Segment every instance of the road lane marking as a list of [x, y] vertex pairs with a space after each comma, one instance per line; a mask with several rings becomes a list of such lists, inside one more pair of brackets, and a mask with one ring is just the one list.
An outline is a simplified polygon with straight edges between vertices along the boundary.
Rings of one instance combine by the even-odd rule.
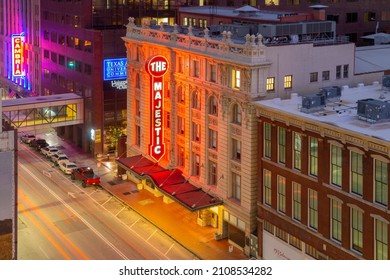
[[125, 254], [124, 254], [117, 248], [106, 238], [96, 229], [86, 220], [75, 210], [59, 196], [54, 192], [44, 183], [25, 167], [23, 165], [19, 164], [19, 166], [25, 170], [32, 177], [54, 197], [60, 202], [76, 216], [90, 229], [103, 241], [110, 247], [119, 255], [123, 258], [123, 259], [128, 260], [128, 259]]

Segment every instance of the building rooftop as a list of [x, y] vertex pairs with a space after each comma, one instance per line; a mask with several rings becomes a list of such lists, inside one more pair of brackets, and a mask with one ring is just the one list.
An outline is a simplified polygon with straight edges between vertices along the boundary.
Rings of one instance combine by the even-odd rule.
[[211, 14], [216, 16], [231, 17], [243, 19], [247, 19], [252, 21], [256, 20], [261, 21], [271, 21], [280, 22], [280, 18], [286, 16], [296, 15], [300, 14], [303, 15], [307, 15], [307, 13], [302, 13], [287, 11], [267, 11], [259, 10], [253, 7], [247, 5], [239, 8], [228, 7], [212, 6], [186, 7], [180, 7], [179, 11], [185, 13], [199, 14], [206, 15]]
[[357, 114], [358, 104], [358, 100], [373, 99], [386, 103], [390, 101], [390, 93], [377, 82], [372, 85], [365, 86], [361, 83], [358, 87], [352, 88], [344, 86], [341, 91], [341, 96], [339, 101], [328, 101], [324, 107], [317, 111], [309, 113], [302, 112], [302, 97], [295, 93], [291, 94], [291, 98], [283, 100], [279, 99], [275, 99], [259, 101], [254, 102], [255, 104], [268, 107], [276, 112], [285, 112], [293, 115], [301, 120], [307, 120], [307, 122], [319, 122], [340, 128], [386, 141], [390, 141], [390, 118], [376, 122], [372, 122], [360, 119]]
[[355, 53], [355, 74], [362, 74], [367, 73], [378, 72], [388, 70], [390, 70], [390, 45], [375, 45], [373, 46], [361, 47], [357, 47]]

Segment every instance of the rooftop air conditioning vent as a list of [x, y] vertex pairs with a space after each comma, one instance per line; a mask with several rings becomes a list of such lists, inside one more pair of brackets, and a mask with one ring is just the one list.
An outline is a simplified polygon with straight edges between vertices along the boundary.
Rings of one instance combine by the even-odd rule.
[[301, 111], [305, 113], [309, 113], [321, 110], [322, 109], [325, 107], [326, 103], [325, 95], [320, 93], [316, 94], [315, 94], [307, 96], [303, 96], [302, 99], [302, 104]]
[[325, 95], [326, 100], [331, 101], [339, 101], [341, 96], [341, 88], [337, 86], [328, 86], [330, 87], [325, 87], [320, 89], [320, 93]]
[[390, 104], [385, 101], [373, 99], [369, 98], [369, 99], [358, 100], [357, 112], [358, 118], [364, 120], [368, 122], [374, 123], [379, 121], [388, 120], [390, 119]]

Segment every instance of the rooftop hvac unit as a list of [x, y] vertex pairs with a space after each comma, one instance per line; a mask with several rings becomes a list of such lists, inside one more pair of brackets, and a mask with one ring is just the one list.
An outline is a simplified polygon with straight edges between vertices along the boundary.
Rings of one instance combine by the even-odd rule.
[[333, 101], [339, 101], [341, 96], [341, 88], [337, 86], [331, 86], [329, 87], [325, 87], [320, 89], [320, 93], [325, 95], [326, 100]]
[[390, 89], [390, 75], [385, 75], [384, 77], [383, 75], [382, 83], [382, 87], [389, 89]]
[[384, 101], [372, 99], [364, 99], [362, 100], [358, 100], [357, 112], [358, 118], [369, 122], [374, 123], [378, 121], [390, 119], [390, 104]]
[[325, 107], [326, 103], [325, 95], [318, 93], [320, 94], [316, 94], [302, 97], [302, 104], [301, 111], [307, 113], [318, 111]]

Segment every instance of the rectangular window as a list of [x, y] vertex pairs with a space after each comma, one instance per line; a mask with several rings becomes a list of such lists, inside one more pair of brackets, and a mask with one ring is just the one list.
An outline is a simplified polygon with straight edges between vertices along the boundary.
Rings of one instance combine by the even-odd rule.
[[308, 256], [309, 255], [315, 259], [319, 259], [319, 257], [317, 249], [312, 246], [308, 244], [305, 244], [305, 252]]
[[49, 59], [50, 54], [49, 50], [44, 50], [44, 57], [45, 59]]
[[287, 232], [283, 230], [278, 227], [275, 227], [275, 236], [286, 242], [288, 242], [288, 234]]
[[278, 196], [277, 197], [278, 211], [285, 213], [286, 211], [286, 181], [285, 177], [277, 175], [277, 192]]
[[289, 235], [289, 244], [296, 248], [300, 250], [302, 250], [302, 244], [301, 240], [296, 237], [292, 235]]
[[239, 70], [234, 70], [233, 68], [232, 73], [232, 83], [233, 81], [232, 87], [236, 89], [240, 89], [241, 79], [241, 74]]
[[295, 169], [300, 170], [301, 170], [301, 157], [302, 141], [301, 134], [294, 132], [293, 135], [293, 149], [294, 147], [293, 156], [293, 164]]
[[354, 23], [358, 21], [358, 14], [355, 12], [351, 13], [347, 13], [346, 16], [346, 23]]
[[264, 169], [263, 170], [263, 196], [264, 204], [271, 206], [272, 200], [272, 188], [271, 183], [272, 175], [271, 171]]
[[84, 64], [84, 73], [88, 75], [91, 75], [92, 73], [92, 66], [88, 64]]
[[310, 175], [317, 176], [318, 176], [318, 139], [314, 137], [309, 137], [309, 171]]
[[178, 71], [179, 73], [183, 73], [184, 72], [184, 68], [183, 57], [179, 57], [178, 60]]
[[183, 167], [185, 166], [185, 152], [184, 147], [180, 146], [178, 146], [178, 156], [177, 158], [178, 162], [178, 166]]
[[284, 88], [287, 89], [291, 89], [292, 87], [292, 75], [288, 75], [284, 77]]
[[183, 118], [179, 116], [178, 117], [178, 134], [180, 135], [184, 135], [185, 133], [185, 125], [184, 118]]
[[195, 153], [193, 153], [193, 169], [192, 176], [194, 176], [199, 177], [200, 175], [200, 155]]
[[171, 115], [170, 112], [165, 112], [165, 128], [169, 129], [170, 127], [170, 119]]
[[375, 202], [385, 206], [389, 205], [388, 204], [388, 164], [384, 162], [377, 159], [375, 159], [375, 179], [374, 186], [375, 198]]
[[65, 57], [63, 55], [59, 55], [59, 64], [63, 66], [65, 66]]
[[84, 43], [84, 51], [87, 52], [92, 53], [92, 42], [88, 40], [85, 40]]
[[217, 185], [217, 163], [213, 162], [214, 161], [209, 161], [209, 169], [208, 184], [211, 185]]
[[135, 126], [136, 128], [135, 143], [139, 148], [141, 144], [141, 127], [137, 125]]
[[318, 72], [314, 72], [310, 73], [310, 82], [317, 82], [318, 80]]
[[217, 80], [217, 68], [215, 64], [210, 64], [209, 67], [209, 80], [210, 82], [214, 82], [214, 84]]
[[351, 245], [352, 249], [357, 251], [358, 252], [362, 253], [363, 251], [363, 216], [362, 212], [355, 208], [351, 208], [351, 242], [352, 240]]
[[318, 198], [317, 191], [311, 190], [313, 189], [308, 189], [308, 214], [308, 219], [309, 227], [316, 230], [318, 229]]
[[200, 68], [199, 61], [195, 60], [194, 62], [193, 60], [193, 76], [195, 77], [199, 77], [200, 75]]
[[376, 219], [375, 222], [375, 259], [378, 260], [388, 260], [388, 223], [384, 222], [380, 220]]
[[241, 141], [234, 139], [232, 139], [232, 159], [238, 161], [242, 160], [241, 159]]
[[264, 142], [263, 153], [264, 157], [271, 158], [271, 124], [265, 122], [264, 125], [263, 129], [264, 131], [264, 137], [263, 135]]
[[281, 127], [278, 127], [278, 160], [279, 162], [284, 164], [286, 160], [286, 132], [285, 128]]
[[232, 198], [234, 198], [238, 200], [241, 200], [241, 176], [235, 173], [232, 173]]
[[188, 26], [188, 19], [189, 18], [185, 17], [183, 19], [183, 25]]
[[268, 77], [266, 81], [266, 90], [269, 91], [274, 91], [275, 89], [275, 77]]
[[331, 184], [336, 185], [341, 187], [342, 181], [342, 148], [334, 145], [331, 145]]
[[139, 117], [140, 117], [141, 113], [140, 101], [139, 100], [135, 100], [135, 115]]
[[350, 169], [351, 175], [350, 181], [351, 183], [351, 192], [358, 195], [362, 196], [363, 194], [363, 156], [362, 154], [351, 151], [350, 155], [351, 167], [351, 171]]
[[298, 220], [296, 221], [301, 221], [301, 186], [299, 183], [293, 182], [292, 185], [292, 189], [293, 195], [292, 193], [293, 203], [292, 205], [293, 209], [293, 219]]
[[328, 81], [330, 78], [330, 71], [323, 71], [322, 74], [322, 80], [324, 81]]
[[209, 148], [212, 149], [217, 150], [217, 131], [213, 130], [214, 129], [209, 129]]
[[343, 65], [343, 78], [348, 78], [349, 74], [349, 65]]
[[200, 124], [194, 122], [192, 123], [193, 125], [192, 124], [193, 131], [193, 135], [192, 140], [196, 142], [200, 143], [201, 137], [201, 128]]
[[336, 79], [341, 79], [341, 67], [343, 66], [339, 65], [337, 66], [336, 67]]
[[332, 199], [331, 202], [331, 238], [335, 240], [341, 242], [342, 234], [342, 203], [339, 201]]

